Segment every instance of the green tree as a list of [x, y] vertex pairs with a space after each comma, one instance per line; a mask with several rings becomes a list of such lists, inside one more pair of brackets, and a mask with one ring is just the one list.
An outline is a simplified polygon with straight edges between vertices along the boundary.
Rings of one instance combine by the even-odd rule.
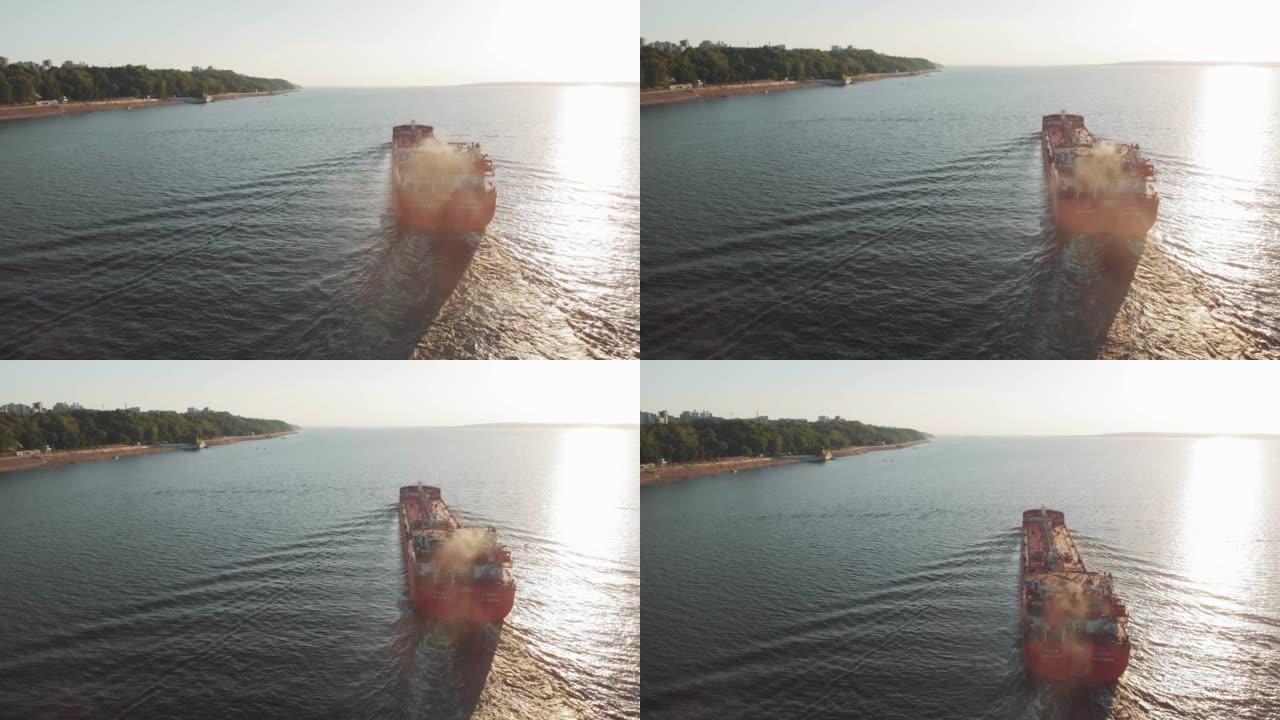
[[858, 445], [892, 444], [927, 439], [925, 434], [915, 430], [867, 425], [861, 422], [844, 420], [815, 423], [804, 421], [785, 421], [763, 422], [743, 420], [700, 419], [688, 421], [675, 421], [666, 425], [648, 425], [641, 429], [641, 457], [644, 462], [655, 462], [664, 458], [671, 461], [682, 462], [734, 455], [782, 454], [787, 453], [819, 453], [823, 448], [834, 449]]
[[641, 48], [641, 81], [643, 87], [657, 87], [666, 83], [669, 76], [679, 82], [694, 82], [699, 79], [706, 83], [720, 83], [788, 77], [795, 78], [811, 77], [830, 78], [873, 72], [909, 71], [933, 69], [939, 66], [926, 59], [883, 55], [872, 50], [846, 48], [833, 51], [810, 49], [783, 50], [777, 47], [729, 47], [721, 43], [703, 42], [697, 48], [686, 50], [667, 50], [648, 45]]
[[650, 433], [642, 433], [641, 440], [641, 463], [653, 463], [660, 462], [663, 458], [661, 446], [654, 434]]
[[688, 462], [700, 459], [701, 453], [696, 429], [687, 425], [678, 425], [676, 429], [676, 441], [672, 453], [672, 458], [679, 462]]
[[12, 102], [17, 103], [29, 103], [34, 102], [37, 98], [36, 87], [34, 82], [30, 76], [24, 74], [18, 76], [12, 85]]
[[92, 75], [83, 69], [74, 68], [64, 72], [63, 90], [70, 99], [81, 101], [93, 99], [94, 88]]
[[80, 68], [65, 63], [62, 67], [50, 70], [31, 70], [23, 66], [13, 65], [0, 70], [0, 76], [11, 87], [6, 99], [0, 96], [0, 103], [33, 102], [39, 94], [51, 100], [62, 96], [78, 100], [89, 100], [128, 97], [181, 95], [195, 96], [212, 93], [294, 89], [294, 85], [285, 80], [246, 76], [227, 70], [216, 70], [194, 73], [172, 69], [154, 70], [135, 65]]
[[11, 452], [17, 449], [18, 445], [17, 437], [13, 430], [7, 426], [0, 426], [0, 452]]

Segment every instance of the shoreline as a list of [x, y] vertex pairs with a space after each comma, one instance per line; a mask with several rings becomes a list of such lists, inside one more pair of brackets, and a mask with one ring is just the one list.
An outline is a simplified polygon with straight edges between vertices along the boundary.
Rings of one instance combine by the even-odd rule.
[[[30, 470], [53, 468], [89, 462], [112, 460], [119, 457], [141, 456], [184, 449], [176, 446], [160, 446], [110, 445], [96, 448], [73, 450], [59, 450], [33, 457], [0, 457], [0, 474]], [[232, 444], [244, 441], [272, 439], [296, 433], [297, 431], [245, 436], [227, 436], [206, 440], [207, 447]]]
[[[703, 461], [691, 463], [669, 464], [660, 468], [641, 470], [640, 477], [640, 486], [672, 484], [709, 476], [749, 469], [805, 462], [814, 462], [815, 455], [793, 455], [789, 456], [757, 458], [739, 456], [710, 461]], [[877, 451], [895, 450], [904, 449], [929, 442], [929, 439], [891, 445], [863, 446], [851, 446], [831, 451], [834, 459], [855, 456]]]
[[[0, 122], [4, 121], [80, 115], [95, 112], [126, 109], [139, 109], [152, 107], [201, 103], [190, 103], [185, 98], [155, 98], [151, 99], [137, 98], [117, 98], [105, 100], [68, 102], [64, 104], [40, 106], [28, 104], [0, 106]], [[285, 94], [293, 91], [267, 91], [252, 93], [225, 93], [211, 96], [214, 102], [252, 97], [261, 97]]]
[[[773, 81], [764, 80], [740, 83], [713, 85], [686, 89], [640, 90], [640, 107], [670, 104], [703, 99], [720, 98], [802, 88], [825, 87], [847, 87], [840, 85], [831, 85], [826, 81], [819, 80], [799, 81]], [[909, 77], [937, 72], [937, 70], [926, 70], [890, 73], [871, 73], [852, 77], [850, 84], [900, 77]]]

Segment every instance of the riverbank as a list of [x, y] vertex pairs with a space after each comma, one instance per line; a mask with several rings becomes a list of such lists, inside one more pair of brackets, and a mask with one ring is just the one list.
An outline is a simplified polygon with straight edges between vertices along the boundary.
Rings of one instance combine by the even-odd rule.
[[[43, 469], [96, 461], [112, 460], [121, 457], [145, 455], [178, 450], [180, 446], [160, 446], [111, 445], [89, 449], [52, 451], [35, 457], [0, 457], [0, 474], [25, 470]], [[270, 439], [292, 434], [294, 432], [283, 432], [252, 436], [230, 436], [211, 439], [206, 441], [207, 446], [226, 445], [249, 440], [259, 440]]]
[[[836, 87], [824, 81], [767, 81], [714, 85], [683, 89], [642, 90], [640, 96], [641, 107], [751, 94], [762, 94], [773, 91], [818, 87]], [[936, 70], [890, 73], [871, 73], [852, 77], [850, 84], [899, 77], [907, 77], [936, 72]]]
[[[683, 482], [701, 477], [769, 466], [816, 461], [816, 456], [800, 455], [756, 458], [742, 456], [702, 462], [675, 464], [641, 470], [640, 480], [641, 486]], [[878, 451], [903, 449], [928, 442], [927, 440], [889, 445], [867, 446], [852, 446], [832, 451], [833, 458], [848, 457]]]
[[[121, 98], [108, 100], [74, 102], [52, 105], [10, 105], [0, 106], [0, 121], [8, 120], [29, 119], [67, 115], [75, 115], [109, 110], [136, 109], [161, 106], [187, 104], [188, 100], [180, 98], [153, 99], [133, 98]], [[244, 98], [283, 94], [292, 91], [268, 91], [253, 93], [227, 93], [211, 96], [214, 102]]]

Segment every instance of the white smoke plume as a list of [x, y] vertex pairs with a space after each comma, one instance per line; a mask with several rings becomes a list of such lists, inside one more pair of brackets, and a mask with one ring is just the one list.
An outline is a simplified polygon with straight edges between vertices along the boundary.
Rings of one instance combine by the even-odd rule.
[[477, 558], [487, 555], [493, 548], [493, 536], [482, 528], [463, 527], [455, 531], [437, 551], [436, 560], [442, 570], [449, 571], [470, 567]]
[[400, 165], [406, 172], [439, 175], [464, 175], [472, 172], [473, 162], [469, 154], [463, 149], [447, 143], [428, 140], [412, 148]]
[[1113, 142], [1101, 140], [1093, 145], [1088, 153], [1076, 157], [1075, 166], [1075, 177], [1082, 192], [1104, 192], [1115, 188], [1117, 180], [1125, 177], [1126, 173], [1124, 168], [1126, 147]]

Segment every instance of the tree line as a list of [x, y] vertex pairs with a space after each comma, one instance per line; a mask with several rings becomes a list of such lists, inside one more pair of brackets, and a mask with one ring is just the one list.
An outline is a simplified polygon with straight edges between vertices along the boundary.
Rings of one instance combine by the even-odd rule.
[[903, 443], [927, 439], [928, 435], [917, 430], [869, 425], [859, 421], [839, 420], [812, 422], [801, 420], [787, 420], [770, 422], [750, 420], [728, 420], [714, 418], [646, 425], [641, 428], [641, 462], [688, 462], [735, 456], [802, 454], [816, 454], [845, 447]]
[[849, 48], [830, 51], [811, 49], [788, 50], [775, 46], [751, 48], [735, 47], [704, 41], [700, 46], [683, 50], [651, 45], [642, 46], [640, 55], [642, 88], [664, 87], [671, 83], [695, 83], [700, 80], [706, 84], [730, 83], [757, 80], [808, 79], [835, 79], [869, 73], [930, 70], [939, 67], [927, 59], [884, 55], [873, 50]]
[[241, 417], [227, 412], [207, 410], [190, 413], [167, 411], [110, 410], [104, 411], [76, 409], [67, 411], [51, 411], [30, 415], [0, 413], [0, 452], [10, 452], [20, 449], [42, 449], [46, 446], [62, 450], [92, 448], [110, 444], [192, 442], [199, 438], [274, 433], [294, 430], [293, 426], [284, 421]]
[[113, 67], [78, 66], [67, 62], [61, 67], [47, 69], [14, 62], [0, 69], [0, 104], [32, 103], [39, 99], [58, 100], [65, 96], [70, 100], [81, 101], [150, 96], [155, 98], [180, 97], [200, 97], [230, 92], [276, 91], [293, 89], [297, 87], [286, 80], [245, 76], [229, 70], [207, 69], [193, 72], [173, 69], [151, 69], [136, 65]]

